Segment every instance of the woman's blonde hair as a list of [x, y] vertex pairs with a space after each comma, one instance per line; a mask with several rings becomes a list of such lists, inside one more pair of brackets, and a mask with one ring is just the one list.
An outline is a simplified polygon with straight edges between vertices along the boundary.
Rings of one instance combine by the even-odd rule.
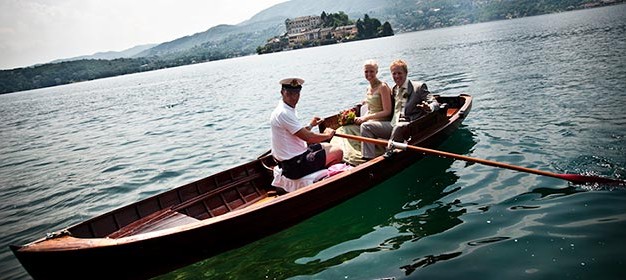
[[378, 64], [376, 60], [371, 59], [364, 61], [364, 67], [367, 66], [373, 66], [375, 69], [377, 73], [378, 71]]

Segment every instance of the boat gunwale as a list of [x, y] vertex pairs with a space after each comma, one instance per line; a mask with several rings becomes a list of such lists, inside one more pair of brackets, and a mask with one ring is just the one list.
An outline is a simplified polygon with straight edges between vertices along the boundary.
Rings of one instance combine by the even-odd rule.
[[[341, 180], [356, 173], [361, 172], [385, 160], [383, 156], [379, 156], [362, 164], [333, 176], [329, 177], [297, 190], [283, 194], [262, 203], [252, 203], [248, 206], [233, 210], [223, 214], [198, 221], [193, 223], [180, 225], [168, 228], [116, 238], [103, 237], [89, 238], [75, 237], [67, 235], [51, 238], [44, 237], [24, 245], [11, 245], [11, 248], [16, 255], [24, 253], [73, 251], [78, 250], [89, 250], [95, 247], [106, 247], [124, 245], [157, 238], [165, 238], [182, 233], [229, 221], [264, 208], [277, 207], [289, 201], [293, 198], [317, 191], [327, 186], [335, 186], [334, 182]], [[453, 115], [448, 118], [447, 123], [430, 132], [426, 137], [421, 138], [421, 142], [427, 140], [440, 133], [466, 116], [472, 105], [472, 96], [465, 94], [454, 96], [444, 96], [450, 98], [464, 99], [463, 103]], [[172, 192], [189, 184], [184, 184], [178, 187], [115, 209], [68, 227], [58, 232], [61, 232], [123, 208], [132, 206], [167, 192]], [[263, 164], [263, 159], [272, 155], [265, 156], [208, 176], [198, 181], [210, 178], [237, 168], [255, 164]], [[58, 246], [50, 246], [46, 243], [60, 244]], [[179, 205], [186, 203], [182, 201]], [[59, 242], [63, 240], [68, 242]]]

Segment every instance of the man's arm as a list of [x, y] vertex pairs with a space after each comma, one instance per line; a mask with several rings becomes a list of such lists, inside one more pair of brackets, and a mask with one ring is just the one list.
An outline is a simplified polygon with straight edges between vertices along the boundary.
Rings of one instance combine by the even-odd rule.
[[330, 128], [326, 128], [326, 130], [322, 133], [316, 133], [310, 130], [310, 128], [304, 127], [302, 129], [298, 130], [295, 134], [296, 136], [305, 141], [308, 143], [318, 143], [331, 139], [334, 135], [335, 131], [334, 130]]
[[427, 87], [425, 83], [421, 83], [420, 87], [415, 89], [416, 92], [420, 97], [422, 101], [416, 105], [418, 108], [428, 113], [439, 110], [440, 105], [436, 99], [431, 97]]

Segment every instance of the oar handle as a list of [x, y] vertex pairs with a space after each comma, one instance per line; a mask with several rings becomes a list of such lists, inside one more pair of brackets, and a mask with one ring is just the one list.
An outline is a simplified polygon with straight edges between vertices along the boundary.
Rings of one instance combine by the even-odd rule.
[[[561, 174], [544, 171], [508, 164], [477, 158], [431, 149], [396, 142], [392, 142], [394, 147], [402, 148], [406, 148], [426, 154], [435, 155], [448, 158], [452, 158], [491, 166], [504, 168], [523, 172], [552, 177], [567, 180], [576, 183], [608, 183], [625, 185], [626, 181], [624, 181], [607, 178], [574, 174]], [[335, 136], [351, 139], [363, 142], [368, 142], [374, 144], [387, 146], [389, 142], [384, 140], [339, 133], [335, 133]]]

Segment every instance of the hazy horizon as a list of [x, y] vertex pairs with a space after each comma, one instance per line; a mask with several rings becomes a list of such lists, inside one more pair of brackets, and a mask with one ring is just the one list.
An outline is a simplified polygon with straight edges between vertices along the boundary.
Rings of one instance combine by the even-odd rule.
[[9, 1], [2, 0], [0, 4], [0, 70], [13, 69], [51, 62], [55, 60], [95, 54], [100, 52], [123, 51], [140, 45], [151, 44], [159, 44], [204, 31], [221, 24], [237, 24], [249, 19], [260, 11], [288, 0], [260, 0], [254, 1], [232, 0], [215, 0], [211, 1], [187, 0], [182, 5], [180, 1], [164, 0], [149, 1], [145, 0], [133, 1], [64, 0], [54, 1], [37, 0]]

